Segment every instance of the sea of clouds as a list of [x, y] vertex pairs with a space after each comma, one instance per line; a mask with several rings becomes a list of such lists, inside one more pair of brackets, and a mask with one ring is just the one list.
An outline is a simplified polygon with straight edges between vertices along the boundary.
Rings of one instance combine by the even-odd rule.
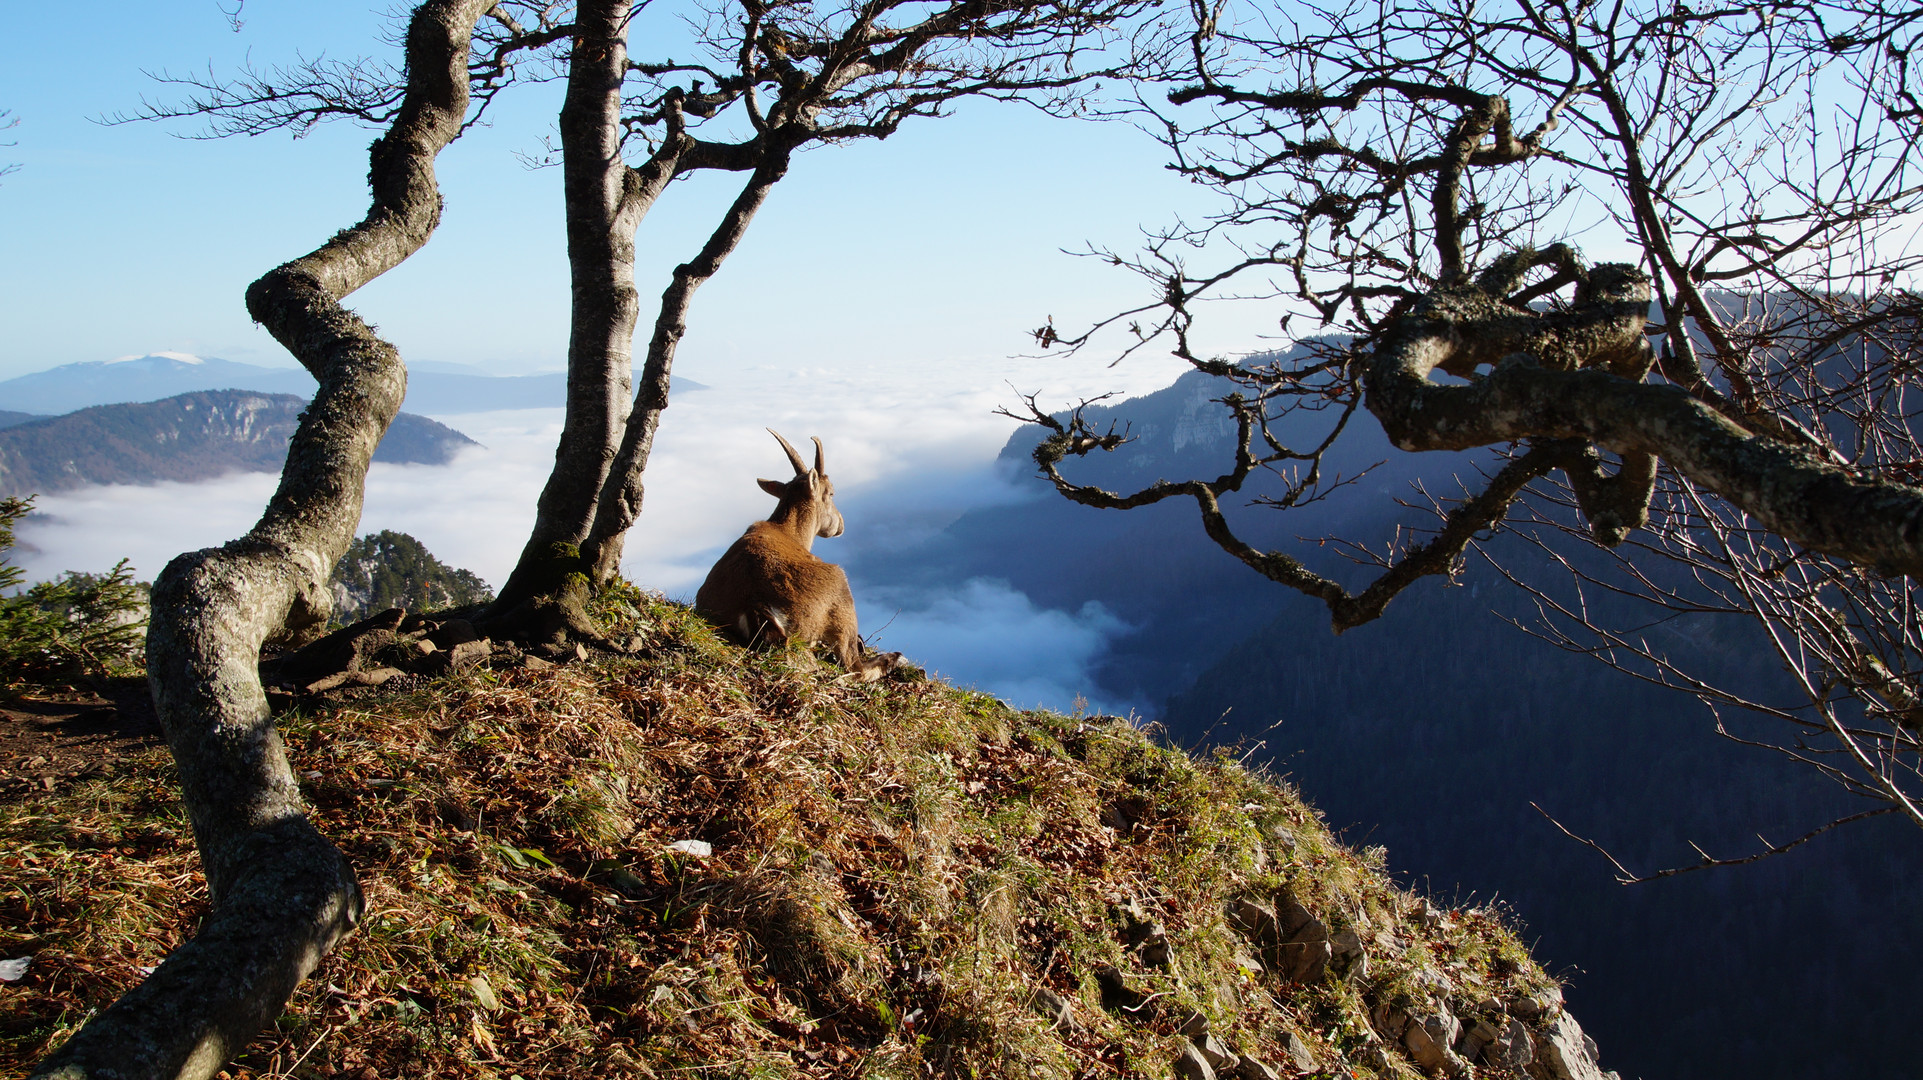
[[[678, 599], [689, 599], [722, 549], [773, 505], [754, 478], [786, 476], [786, 460], [764, 428], [773, 427], [809, 454], [808, 436], [820, 435], [850, 531], [864, 533], [864, 546], [910, 547], [971, 509], [1030, 498], [993, 459], [1017, 424], [992, 410], [1018, 402], [1011, 383], [1059, 405], [1108, 389], [1140, 394], [1167, 384], [1175, 373], [1165, 366], [1104, 367], [1093, 363], [975, 360], [798, 368], [765, 365], [690, 374], [709, 388], [677, 394], [662, 423], [649, 467], [643, 515], [628, 537], [623, 568], [629, 579]], [[1041, 608], [1005, 583], [970, 579], [928, 588], [893, 588], [859, 601], [864, 630], [878, 647], [901, 651], [934, 672], [1025, 706], [1070, 707], [1078, 696], [1100, 711], [1125, 711], [1128, 703], [1105, 701], [1087, 672], [1125, 626], [1097, 604], [1073, 612]], [[376, 464], [369, 473], [362, 533], [391, 529], [413, 534], [446, 563], [472, 570], [498, 586], [510, 571], [532, 523], [534, 503], [551, 465], [563, 418], [559, 408], [435, 416], [480, 442], [445, 467]], [[41, 497], [21, 529], [15, 560], [34, 581], [68, 570], [100, 571], [127, 557], [140, 578], [149, 579], [177, 553], [224, 543], [250, 528], [278, 480], [272, 474], [235, 474], [205, 483], [94, 487]], [[816, 546], [829, 561], [848, 558], [831, 539]]]

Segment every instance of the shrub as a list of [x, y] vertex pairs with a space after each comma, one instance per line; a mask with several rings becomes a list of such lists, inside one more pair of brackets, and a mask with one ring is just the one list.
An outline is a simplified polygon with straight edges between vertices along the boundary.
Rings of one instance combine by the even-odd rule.
[[32, 509], [32, 497], [0, 499], [0, 683], [11, 684], [76, 676], [125, 674], [141, 666], [148, 605], [147, 586], [135, 582], [128, 561], [123, 559], [105, 574], [70, 572], [20, 591], [25, 573], [7, 559], [15, 542], [14, 525]]

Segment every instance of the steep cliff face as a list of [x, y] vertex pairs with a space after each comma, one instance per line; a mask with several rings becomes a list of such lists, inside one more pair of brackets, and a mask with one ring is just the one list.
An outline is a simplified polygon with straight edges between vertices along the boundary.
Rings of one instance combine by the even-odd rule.
[[[1029, 497], [969, 512], [919, 546], [868, 546], [869, 538], [854, 534], [842, 543], [843, 561], [861, 589], [932, 588], [982, 578], [1006, 582], [1039, 607], [1075, 613], [1094, 600], [1129, 629], [1115, 636], [1094, 668], [1109, 701], [1127, 703], [1153, 717], [1169, 695], [1185, 690], [1219, 655], [1274, 619], [1280, 591], [1206, 540], [1193, 502], [1173, 500], [1129, 512], [1103, 511], [1069, 503], [1036, 477], [1030, 453], [1040, 437], [1038, 427], [1015, 431], [996, 462]], [[1390, 534], [1397, 519], [1421, 521], [1421, 513], [1394, 506], [1411, 480], [1425, 476], [1433, 491], [1451, 491], [1453, 473], [1471, 463], [1465, 456], [1400, 454], [1364, 417], [1325, 462], [1329, 479], [1360, 480], [1333, 499], [1281, 514], [1248, 503], [1277, 489], [1275, 478], [1258, 474], [1238, 497], [1225, 499], [1222, 508], [1240, 534], [1257, 546], [1302, 548], [1314, 569], [1346, 581], [1357, 569], [1332, 550], [1299, 544], [1297, 538], [1361, 529], [1377, 539]], [[1062, 468], [1075, 481], [1126, 493], [1164, 479], [1214, 478], [1231, 468], [1233, 428], [1216, 399], [1225, 391], [1217, 379], [1190, 372], [1163, 390], [1118, 404], [1091, 407], [1085, 415], [1101, 429], [1112, 421], [1133, 439], [1116, 452], [1068, 461]], [[1334, 416], [1305, 413], [1276, 434], [1314, 444]]]
[[[1530, 804], [1534, 801], [1644, 871], [1693, 862], [1692, 840], [1725, 857], [1803, 834], [1849, 803], [1819, 775], [1716, 734], [1717, 718], [1692, 698], [1648, 686], [1534, 638], [1507, 620], [1534, 617], [1525, 595], [1474, 559], [1455, 588], [1432, 582], [1395, 601], [1382, 621], [1334, 637], [1323, 606], [1261, 579], [1207, 541], [1191, 506], [1166, 504], [1121, 514], [1068, 505], [1031, 477], [1032, 428], [1011, 438], [1002, 459], [1034, 497], [970, 513], [922, 548], [850, 558], [851, 571], [874, 586], [982, 576], [1008, 581], [1040, 606], [1072, 612], [1095, 600], [1131, 627], [1092, 670], [1111, 699], [1144, 701], [1181, 745], [1230, 745], [1292, 779], [1346, 835], [1386, 845], [1388, 868], [1447, 896], [1500, 896], [1517, 911], [1546, 962], [1571, 973], [1571, 1001], [1626, 1075], [1720, 1078], [1902, 1075], [1912, 1055], [1899, 1005], [1923, 993], [1923, 938], [1897, 916], [1923, 886], [1923, 857], [1912, 828], [1890, 821], [1825, 836], [1772, 863], [1622, 888], [1600, 856], [1556, 831]], [[1224, 508], [1251, 543], [1304, 553], [1318, 571], [1353, 581], [1357, 568], [1297, 537], [1346, 536], [1381, 546], [1400, 524], [1426, 524], [1427, 512], [1393, 507], [1413, 479], [1442, 494], [1475, 463], [1461, 455], [1397, 453], [1364, 416], [1330, 464], [1346, 477], [1384, 461], [1336, 499], [1284, 514], [1238, 505]], [[1227, 430], [1209, 420], [1210, 380], [1192, 374], [1160, 392], [1090, 413], [1128, 424], [1138, 442], [1066, 466], [1072, 477], [1119, 491], [1225, 470]], [[1779, 675], [1740, 619], [1671, 619], [1645, 628], [1676, 659], [1764, 692]], [[1516, 548], [1508, 561], [1523, 573], [1556, 571]], [[1649, 613], [1623, 607], [1620, 626], [1646, 625]], [[1722, 716], [1740, 736], [1743, 718]]]
[[[632, 653], [557, 666], [484, 641], [462, 642], [470, 662], [354, 690], [281, 698], [279, 723], [317, 825], [347, 851], [365, 888], [368, 916], [233, 1071], [235, 1075], [609, 1078], [666, 1076], [1198, 1080], [1490, 1078], [1604, 1080], [1594, 1046], [1495, 906], [1442, 905], [1393, 884], [1372, 852], [1345, 848], [1294, 790], [1233, 760], [1170, 750], [1118, 719], [1028, 712], [903, 671], [881, 684], [852, 685], [801, 652], [751, 654], [724, 643], [686, 609], [633, 593], [607, 605], [612, 626], [636, 639]], [[186, 823], [175, 808], [164, 751], [155, 747], [0, 797], [0, 839], [10, 886], [0, 892], [0, 954], [29, 960], [0, 997], [0, 1070], [19, 1071], [176, 943], [206, 906]]]
[[[1923, 942], [1899, 913], [1923, 885], [1923, 865], [1913, 827], [1891, 821], [1861, 823], [1758, 865], [1703, 872], [1625, 888], [1599, 854], [1559, 833], [1534, 806], [1602, 844], [1641, 873], [1696, 862], [1691, 842], [1722, 858], [1755, 852], [1759, 835], [1779, 843], [1859, 806], [1819, 774], [1718, 734], [1718, 719], [1737, 737], [1750, 733], [1746, 718], [1623, 676], [1586, 657], [1562, 654], [1507, 624], [1492, 610], [1527, 620], [1523, 599], [1490, 574], [1457, 589], [1425, 589], [1401, 600], [1382, 622], [1331, 638], [1309, 604], [1292, 604], [1169, 703], [1164, 722], [1180, 733], [1213, 729], [1212, 739], [1258, 741], [1341, 829], [1388, 847], [1391, 867], [1445, 894], [1499, 895], [1517, 911], [1544, 962], [1571, 965], [1570, 1000], [1626, 1075], [1832, 1080], [1905, 1074], [1913, 1059], [1900, 1004], [1923, 992]], [[1782, 677], [1745, 638], [1687, 626], [1651, 628], [1675, 660], [1764, 692]], [[1800, 1022], [1784, 1028], [1768, 1019], [1790, 1013]]]
[[[95, 406], [61, 416], [35, 419], [0, 429], [0, 497], [56, 492], [90, 484], [149, 484], [165, 481], [197, 482], [235, 471], [278, 471], [285, 462], [286, 448], [307, 401], [296, 396], [219, 389], [185, 394], [149, 403]], [[424, 417], [404, 413], [395, 419], [374, 460], [406, 464], [445, 464], [463, 447], [476, 444], [459, 432]]]

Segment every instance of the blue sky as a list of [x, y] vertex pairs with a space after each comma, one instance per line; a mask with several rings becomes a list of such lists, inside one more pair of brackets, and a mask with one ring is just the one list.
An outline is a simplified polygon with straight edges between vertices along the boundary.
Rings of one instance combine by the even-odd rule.
[[[1133, 246], [1142, 226], [1203, 209], [1199, 191], [1166, 172], [1158, 146], [1128, 126], [1059, 121], [1018, 106], [980, 104], [944, 121], [914, 123], [889, 140], [814, 150], [801, 155], [721, 274], [698, 294], [675, 371], [716, 389], [676, 398], [649, 469], [649, 498], [623, 567], [635, 581], [686, 596], [722, 547], [768, 507], [751, 478], [778, 470], [782, 458], [762, 427], [825, 437], [854, 528], [940, 527], [969, 507], [1016, 497], [990, 461], [1015, 424], [991, 411], [1016, 399], [1011, 383], [1058, 404], [1113, 388], [1139, 394], [1172, 381], [1180, 363], [1151, 354], [1110, 370], [1108, 353], [1057, 362], [1013, 359], [1033, 346], [1024, 332], [1052, 316], [1064, 328], [1134, 304], [1142, 294], [1136, 278], [1061, 249]], [[64, 364], [167, 351], [279, 366], [292, 361], [245, 316], [243, 289], [267, 269], [306, 252], [364, 214], [367, 129], [336, 123], [306, 135], [195, 141], [191, 125], [98, 123], [170, 92], [146, 72], [221, 73], [308, 57], [392, 56], [383, 7], [249, 0], [237, 34], [215, 0], [94, 5], [82, 34], [70, 9], [9, 4], [10, 32], [0, 43], [0, 105], [19, 120], [0, 159], [20, 166], [0, 183], [0, 380]], [[568, 295], [558, 171], [523, 165], [553, 132], [560, 87], [525, 87], [440, 157], [444, 224], [424, 251], [347, 300], [416, 363], [462, 363], [503, 375], [563, 367]], [[561, 418], [555, 409], [445, 418], [486, 444], [448, 470], [375, 466], [361, 528], [411, 531], [447, 560], [501, 581], [524, 537]], [[1089, 692], [1084, 667], [1121, 628], [1102, 612], [1048, 612], [994, 583], [961, 582], [863, 619], [924, 663], [1031, 703]], [[85, 489], [42, 497], [14, 555], [37, 580], [67, 569], [102, 570], [124, 555], [145, 578], [175, 553], [238, 536], [258, 514], [274, 478], [243, 474], [200, 485]], [[734, 189], [723, 178], [670, 191], [641, 230], [638, 286], [645, 300], [657, 298], [670, 268], [693, 254]], [[1275, 316], [1258, 312], [1214, 323], [1210, 348], [1245, 351]]]
[[[70, 13], [51, 5], [11, 5], [11, 32], [0, 47], [0, 105], [19, 119], [4, 154], [20, 168], [0, 182], [0, 379], [66, 363], [169, 350], [264, 364], [289, 361], [246, 317], [240, 296], [252, 278], [358, 219], [367, 204], [363, 181], [369, 130], [336, 123], [297, 140], [284, 133], [213, 141], [186, 140], [191, 124], [102, 126], [97, 120], [172, 92], [144, 72], [232, 72], [249, 59], [267, 65], [305, 55], [393, 57], [381, 8], [251, 0], [235, 33], [215, 0], [169, 3], [107, 3], [79, 34]], [[811, 365], [1007, 357], [1028, 347], [1023, 332], [1052, 315], [1065, 327], [1140, 297], [1136, 280], [1096, 262], [1060, 253], [1090, 243], [1130, 247], [1140, 226], [1201, 209], [1197, 191], [1165, 172], [1158, 146], [1127, 126], [1058, 121], [1019, 107], [982, 104], [948, 120], [911, 125], [892, 139], [805, 153], [721, 275], [700, 293], [677, 371], [704, 382], [773, 360]], [[424, 252], [350, 299], [414, 360], [471, 364], [503, 374], [560, 368], [565, 345], [566, 284], [558, 169], [528, 169], [519, 158], [552, 133], [559, 87], [528, 87], [502, 104], [490, 128], [473, 132], [441, 156], [445, 224]], [[689, 183], [659, 205], [641, 233], [643, 297], [657, 296], [668, 268], [690, 256], [732, 188], [725, 181]], [[1222, 349], [1239, 348], [1256, 330], [1247, 319], [1219, 323]]]

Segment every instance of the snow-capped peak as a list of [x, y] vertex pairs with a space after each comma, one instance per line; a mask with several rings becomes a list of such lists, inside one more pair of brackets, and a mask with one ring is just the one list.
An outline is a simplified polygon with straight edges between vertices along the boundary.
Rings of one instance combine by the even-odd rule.
[[135, 354], [117, 357], [105, 363], [116, 364], [133, 361], [157, 358], [167, 359], [191, 365], [202, 365], [205, 361], [201, 358], [192, 354], [170, 351], [159, 351], [151, 353]]

